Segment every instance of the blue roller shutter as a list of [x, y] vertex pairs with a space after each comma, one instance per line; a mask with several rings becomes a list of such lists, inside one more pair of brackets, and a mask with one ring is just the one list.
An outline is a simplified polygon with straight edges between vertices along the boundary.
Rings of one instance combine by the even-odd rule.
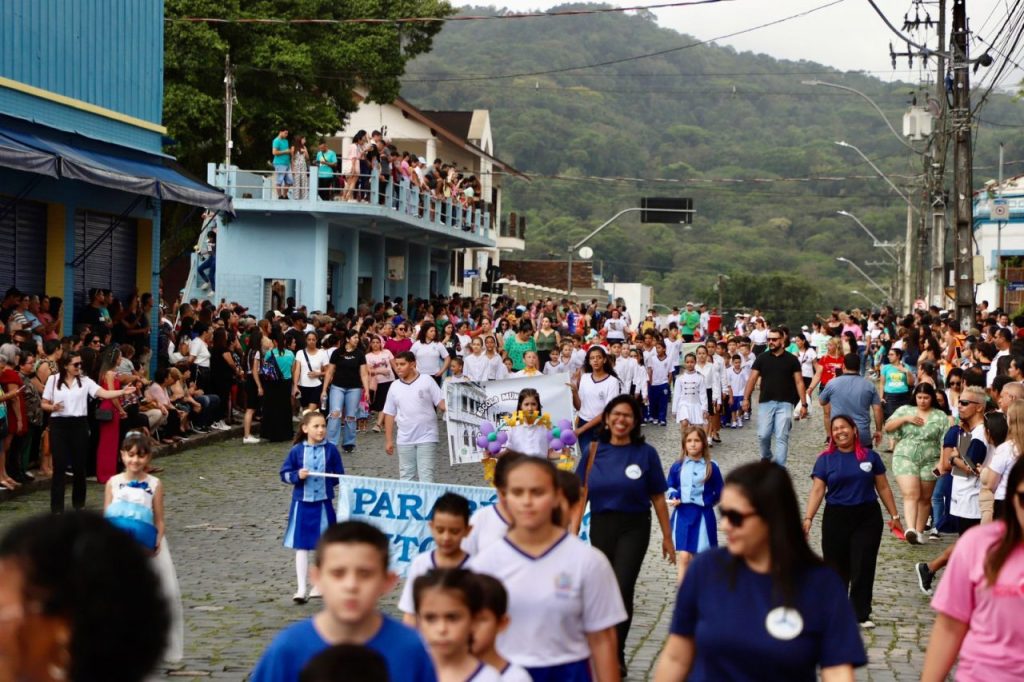
[[80, 310], [87, 302], [87, 291], [94, 288], [110, 289], [119, 300], [125, 301], [136, 286], [137, 224], [134, 219], [124, 219], [108, 234], [104, 235], [116, 219], [113, 215], [78, 210], [75, 220], [75, 255], [77, 260], [94, 242], [97, 246], [75, 270], [75, 309]]
[[3, 196], [0, 200], [0, 213], [4, 214], [0, 219], [0, 263], [0, 291], [5, 291], [12, 285], [29, 294], [41, 295], [47, 293], [58, 295], [62, 292], [45, 292], [46, 246], [46, 204], [22, 200], [11, 208], [7, 202], [11, 199]]

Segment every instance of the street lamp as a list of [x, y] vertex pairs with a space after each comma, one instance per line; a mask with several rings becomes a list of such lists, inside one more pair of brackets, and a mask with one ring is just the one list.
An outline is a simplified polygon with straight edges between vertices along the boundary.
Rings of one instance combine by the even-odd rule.
[[836, 260], [850, 265], [856, 269], [868, 282], [882, 293], [883, 297], [888, 295], [884, 288], [883, 288], [861, 268], [854, 262], [844, 257], [837, 257]]
[[900, 135], [892, 125], [885, 114], [872, 98], [860, 91], [851, 87], [818, 80], [804, 80], [800, 82], [805, 85], [816, 86], [823, 86], [838, 89], [858, 95], [867, 101], [878, 113], [882, 118], [889, 129], [905, 147], [918, 154], [923, 154], [923, 152], [916, 149]]
[[879, 304], [863, 293], [858, 290], [850, 290], [850, 294], [858, 295], [862, 297], [866, 300], [875, 308], [882, 308]]
[[881, 248], [886, 255], [891, 259], [894, 264], [899, 265], [898, 258], [894, 255], [892, 250], [898, 244], [889, 242], [882, 242], [853, 214], [844, 210], [837, 210], [837, 214], [848, 217], [855, 221], [868, 235], [873, 241], [873, 246], [877, 248]]
[[919, 211], [912, 201], [894, 184], [884, 172], [880, 169], [857, 147], [844, 141], [835, 141], [834, 144], [843, 147], [853, 149], [865, 162], [869, 164], [874, 171], [905, 201], [910, 209], [916, 213]]

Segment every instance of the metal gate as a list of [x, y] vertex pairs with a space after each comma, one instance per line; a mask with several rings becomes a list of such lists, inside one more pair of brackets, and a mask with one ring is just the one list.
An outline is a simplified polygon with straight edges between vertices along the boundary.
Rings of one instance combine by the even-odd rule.
[[133, 219], [122, 219], [112, 232], [103, 237], [117, 217], [113, 215], [79, 210], [75, 214], [75, 255], [76, 259], [95, 243], [95, 248], [75, 270], [75, 290], [74, 303], [76, 311], [88, 304], [87, 291], [94, 288], [109, 289], [122, 301], [126, 300], [136, 287], [137, 251], [137, 222]]
[[[25, 293], [41, 295], [45, 293], [46, 250], [46, 204], [22, 200], [11, 206], [7, 202], [14, 198], [2, 197], [0, 201], [0, 263], [0, 291], [5, 291], [13, 285]], [[48, 292], [59, 296], [62, 292]]]

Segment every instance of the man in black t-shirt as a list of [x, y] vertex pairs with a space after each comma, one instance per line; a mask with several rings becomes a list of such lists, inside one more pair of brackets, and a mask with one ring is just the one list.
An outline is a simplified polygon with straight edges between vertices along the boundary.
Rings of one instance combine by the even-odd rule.
[[[768, 334], [768, 351], [757, 356], [752, 367], [750, 377], [744, 391], [742, 407], [747, 412], [750, 408], [750, 397], [760, 377], [761, 381], [758, 416], [758, 436], [762, 460], [771, 460], [783, 467], [787, 461], [789, 434], [792, 424], [794, 406], [800, 402], [800, 418], [807, 417], [807, 403], [799, 359], [785, 350], [787, 336], [777, 327], [773, 327]], [[776, 442], [776, 452], [773, 458], [771, 443], [774, 434]]]

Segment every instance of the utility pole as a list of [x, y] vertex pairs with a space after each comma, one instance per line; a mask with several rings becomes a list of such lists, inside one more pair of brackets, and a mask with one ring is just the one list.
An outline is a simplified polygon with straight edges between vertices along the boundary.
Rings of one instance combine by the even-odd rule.
[[234, 87], [233, 70], [231, 66], [229, 52], [225, 56], [225, 75], [224, 79], [225, 91], [225, 173], [230, 168], [233, 145], [232, 134], [232, 127], [234, 95]]
[[945, 309], [945, 251], [946, 203], [944, 185], [944, 175], [946, 155], [946, 138], [948, 118], [945, 84], [946, 61], [944, 55], [946, 48], [945, 40], [946, 20], [946, 0], [939, 0], [937, 72], [935, 98], [939, 107], [937, 126], [937, 133], [933, 139], [931, 154], [926, 155], [927, 171], [930, 180], [929, 189], [931, 197], [930, 211], [932, 218], [930, 297], [930, 304]]
[[969, 82], [968, 37], [966, 0], [954, 0], [951, 42], [954, 77], [953, 107], [951, 117], [954, 147], [954, 254], [956, 317], [962, 332], [967, 332], [975, 323], [975, 298], [973, 268], [973, 193], [971, 121]]
[[726, 276], [720, 273], [717, 277], [718, 308], [720, 315], [724, 310], [724, 283]]

